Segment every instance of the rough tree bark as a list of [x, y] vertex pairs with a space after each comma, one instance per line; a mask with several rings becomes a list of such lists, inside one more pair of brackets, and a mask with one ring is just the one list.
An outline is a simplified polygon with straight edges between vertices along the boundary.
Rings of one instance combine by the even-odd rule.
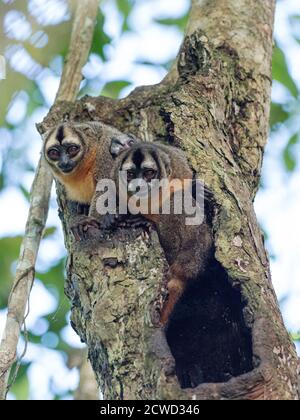
[[[154, 327], [151, 320], [164, 295], [166, 264], [155, 233], [114, 234], [111, 242], [95, 244], [93, 248], [73, 243], [68, 229], [69, 211], [63, 196], [60, 192], [60, 205], [69, 253], [67, 272], [66, 292], [72, 302], [72, 324], [89, 349], [89, 356], [105, 399], [299, 399], [299, 365], [295, 349], [285, 329], [271, 281], [268, 258], [253, 207], [253, 200], [259, 184], [264, 147], [267, 140], [271, 82], [272, 37], [275, 0], [194, 0], [187, 32], [175, 66], [163, 82], [155, 86], [138, 88], [127, 98], [120, 100], [86, 97], [74, 104], [64, 102], [54, 107], [40, 128], [42, 132], [67, 114], [75, 121], [99, 120], [149, 141], [164, 140], [183, 149], [196, 173], [213, 190], [216, 210], [213, 223], [216, 261], [205, 277], [183, 296], [166, 331]], [[115, 260], [116, 268], [111, 268], [110, 260]]]

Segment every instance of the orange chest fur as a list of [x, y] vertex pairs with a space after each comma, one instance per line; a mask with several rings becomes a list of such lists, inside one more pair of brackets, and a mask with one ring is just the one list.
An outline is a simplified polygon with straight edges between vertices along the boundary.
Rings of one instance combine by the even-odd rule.
[[96, 187], [94, 178], [92, 174], [88, 174], [87, 176], [78, 180], [72, 179], [68, 180], [68, 183], [64, 183], [66, 190], [68, 199], [82, 203], [90, 203], [94, 195], [95, 189]]
[[96, 182], [93, 169], [95, 165], [95, 155], [96, 154], [92, 153], [88, 160], [84, 161], [77, 169], [75, 173], [69, 176], [65, 176], [63, 175], [59, 177], [60, 182], [62, 182], [65, 187], [68, 199], [77, 202], [90, 204], [94, 195], [96, 187]]

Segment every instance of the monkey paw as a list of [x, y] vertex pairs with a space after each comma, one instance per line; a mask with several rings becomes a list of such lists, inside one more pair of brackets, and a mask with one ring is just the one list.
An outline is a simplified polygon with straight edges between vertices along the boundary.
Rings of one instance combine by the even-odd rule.
[[98, 236], [99, 238], [99, 234], [101, 227], [100, 223], [94, 218], [87, 216], [83, 216], [85, 217], [79, 218], [71, 227], [71, 231], [76, 241], [80, 241], [92, 238], [93, 237]]
[[115, 230], [118, 226], [118, 219], [119, 217], [120, 216], [107, 213], [106, 215], [102, 216], [100, 220], [99, 221], [99, 225], [102, 230], [109, 230], [107, 231]]
[[138, 216], [127, 216], [119, 219], [117, 223], [118, 227], [136, 229], [140, 228], [145, 229], [149, 229], [152, 225], [153, 224], [141, 216], [137, 215]]

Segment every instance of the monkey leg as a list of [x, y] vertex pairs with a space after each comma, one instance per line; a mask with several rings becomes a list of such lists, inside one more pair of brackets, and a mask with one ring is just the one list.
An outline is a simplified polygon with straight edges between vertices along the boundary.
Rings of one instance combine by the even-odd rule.
[[170, 316], [173, 311], [176, 304], [182, 295], [185, 288], [185, 285], [183, 280], [175, 277], [171, 277], [170, 281], [169, 281], [167, 286], [169, 294], [167, 300], [164, 304], [161, 312], [160, 321], [160, 325], [164, 326], [165, 325], [166, 325], [168, 321]]

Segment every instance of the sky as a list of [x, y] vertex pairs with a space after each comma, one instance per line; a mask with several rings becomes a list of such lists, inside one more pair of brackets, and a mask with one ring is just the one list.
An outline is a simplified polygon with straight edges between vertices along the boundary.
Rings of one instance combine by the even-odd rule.
[[[289, 330], [300, 331], [300, 291], [299, 248], [300, 226], [299, 220], [300, 208], [300, 166], [291, 174], [287, 174], [283, 169], [282, 160], [282, 152], [292, 131], [300, 133], [300, 118], [292, 122], [292, 127], [283, 126], [271, 136], [266, 150], [263, 167], [263, 188], [259, 191], [255, 203], [256, 212], [260, 222], [269, 235], [267, 244], [270, 256], [276, 258], [271, 258], [271, 265], [272, 279], [278, 298], [282, 302], [281, 306], [285, 322]], [[278, 1], [275, 22], [275, 37], [280, 47], [285, 51], [290, 71], [298, 86], [300, 86], [300, 54], [299, 45], [291, 34], [290, 29], [289, 14], [300, 14], [300, 3], [293, 0]], [[272, 96], [274, 101], [289, 94], [274, 82]], [[297, 162], [300, 158], [299, 143], [295, 151]], [[300, 348], [298, 344], [298, 351], [300, 354]]]
[[[189, 7], [189, 0], [155, 0], [151, 1], [139, 1], [129, 21], [135, 32], [120, 35], [120, 15], [112, 2], [106, 2], [103, 8], [106, 18], [105, 31], [114, 38], [114, 44], [105, 52], [110, 59], [104, 64], [99, 57], [92, 55], [84, 69], [84, 76], [94, 79], [91, 94], [95, 94], [108, 82], [114, 80], [129, 80], [133, 84], [128, 88], [123, 89], [122, 96], [126, 96], [136, 86], [158, 83], [166, 74], [166, 70], [162, 67], [162, 63], [173, 59], [177, 52], [182, 39], [181, 33], [173, 27], [169, 28], [153, 23], [153, 18], [180, 17]], [[269, 235], [267, 244], [271, 257], [271, 268], [273, 281], [277, 295], [282, 304], [282, 309], [286, 326], [291, 330], [300, 331], [300, 285], [298, 268], [300, 227], [298, 219], [300, 212], [300, 167], [291, 175], [287, 176], [281, 161], [281, 153], [290, 134], [289, 129], [282, 127], [270, 140], [266, 152], [263, 170], [264, 184], [256, 199], [255, 206], [259, 221]], [[41, 352], [33, 345], [29, 345], [26, 360], [33, 361], [29, 373], [32, 399], [51, 399], [52, 393], [49, 385], [50, 381], [56, 389], [75, 389], [78, 382], [78, 374], [76, 370], [68, 370], [61, 355], [50, 349], [45, 349]], [[28, 205], [20, 191], [16, 187], [12, 186], [0, 193], [0, 237], [23, 234], [27, 216]], [[275, 34], [280, 45], [287, 54], [289, 67], [294, 78], [300, 87], [300, 59], [299, 46], [290, 34], [288, 17], [290, 13], [300, 13], [300, 3], [292, 0], [279, 1], [276, 15]], [[54, 239], [43, 240], [36, 268], [41, 271], [54, 264], [65, 252], [53, 189], [48, 225], [59, 227]], [[46, 331], [46, 325], [36, 322], [39, 318], [57, 308], [57, 302], [38, 280], [32, 291], [28, 327]], [[35, 123], [41, 121], [48, 111], [47, 107], [38, 109], [27, 121], [25, 131], [21, 137], [26, 141], [30, 140], [32, 146], [28, 152], [31, 163], [36, 166], [40, 153], [41, 141], [35, 129]], [[48, 107], [53, 103], [58, 86], [59, 79], [52, 70], [42, 72], [37, 79]], [[60, 19], [61, 10], [57, 6], [58, 0], [52, 0], [55, 5], [50, 11], [43, 9], [44, 0], [31, 0], [31, 7], [36, 9], [41, 19]], [[18, 123], [26, 109], [26, 95], [15, 98], [7, 118], [10, 123]], [[71, 345], [81, 347], [79, 339], [69, 326], [63, 333], [66, 339]], [[288, 93], [275, 83], [272, 97], [276, 99]], [[1, 144], [12, 141], [8, 133], [0, 128]], [[32, 182], [32, 175], [26, 175], [22, 180], [23, 185], [29, 188]], [[55, 338], [45, 334], [45, 344], [55, 346]], [[4, 325], [5, 314], [3, 310], [0, 314], [0, 335]], [[11, 168], [12, 179], [18, 176], [17, 168]], [[156, 63], [156, 67], [143, 64], [148, 61]], [[52, 65], [59, 68], [62, 63], [58, 61]], [[24, 26], [20, 32], [25, 34], [28, 29]], [[22, 57], [24, 66], [27, 57]], [[14, 31], [12, 23], [8, 22]], [[20, 342], [20, 349], [24, 343]], [[300, 123], [295, 121], [295, 126]], [[298, 155], [300, 161], [300, 149]]]

